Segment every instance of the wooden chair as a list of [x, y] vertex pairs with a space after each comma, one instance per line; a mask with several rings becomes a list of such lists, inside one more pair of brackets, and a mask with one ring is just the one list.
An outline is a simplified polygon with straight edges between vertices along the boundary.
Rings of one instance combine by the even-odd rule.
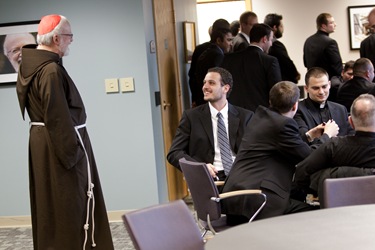
[[204, 242], [201, 237], [199, 228], [191, 212], [185, 203], [181, 199], [167, 204], [158, 205], [126, 213], [122, 217], [123, 221], [133, 243], [135, 248], [138, 250], [165, 250], [169, 249], [182, 250], [204, 250]]
[[213, 234], [231, 227], [226, 224], [226, 216], [222, 214], [221, 207], [221, 200], [235, 196], [242, 195], [257, 195], [262, 197], [264, 201], [249, 220], [250, 223], [263, 208], [266, 203], [266, 195], [260, 190], [242, 190], [224, 193], [219, 193], [218, 189], [207, 168], [205, 163], [193, 162], [183, 158], [178, 160], [191, 194], [196, 212], [197, 218], [203, 229], [202, 238], [210, 230]]
[[329, 208], [343, 206], [357, 205], [366, 204], [370, 204], [375, 203], [375, 176], [361, 176], [359, 177], [351, 177], [341, 178], [325, 179], [323, 185], [323, 201], [322, 208]]

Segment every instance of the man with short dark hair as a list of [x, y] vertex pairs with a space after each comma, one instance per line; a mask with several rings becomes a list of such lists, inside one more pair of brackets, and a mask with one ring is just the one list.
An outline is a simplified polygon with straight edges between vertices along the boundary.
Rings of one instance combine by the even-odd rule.
[[307, 69], [314, 67], [320, 67], [324, 69], [328, 72], [330, 80], [334, 76], [340, 75], [342, 70], [342, 61], [339, 50], [337, 42], [333, 39], [328, 36], [335, 31], [336, 24], [331, 14], [327, 13], [322, 13], [316, 18], [317, 31], [314, 35], [310, 36], [305, 42], [303, 50], [303, 58], [304, 64]]
[[[226, 192], [249, 189], [261, 189], [267, 196], [267, 202], [263, 209], [255, 219], [262, 219], [285, 214], [309, 210], [312, 208], [305, 203], [290, 199], [290, 194], [295, 165], [309, 155], [311, 150], [307, 143], [304, 142], [299, 135], [297, 123], [293, 119], [298, 107], [298, 102], [300, 94], [298, 86], [291, 82], [282, 81], [274, 85], [270, 91], [270, 109], [263, 106], [258, 107], [246, 130], [238, 153], [236, 159], [223, 187], [223, 192]], [[227, 214], [227, 223], [234, 225], [247, 222], [262, 202], [258, 197], [243, 196], [239, 196], [223, 200], [223, 212]]]
[[175, 167], [180, 170], [179, 161], [182, 158], [193, 161], [201, 162], [205, 162], [210, 173], [215, 179], [224, 180], [226, 175], [221, 154], [221, 150], [218, 141], [218, 112], [222, 115], [229, 140], [232, 162], [238, 151], [244, 131], [252, 116], [253, 112], [231, 105], [227, 100], [233, 86], [233, 80], [231, 74], [223, 68], [216, 67], [209, 69], [203, 82], [202, 92], [204, 93], [204, 98], [207, 103], [192, 109], [186, 110], [183, 114], [178, 127], [167, 157], [168, 161]]
[[250, 11], [245, 11], [245, 12], [241, 14], [239, 21], [240, 25], [240, 30], [233, 40], [233, 46], [232, 51], [234, 52], [242, 50], [247, 48], [250, 44], [250, 40], [249, 35], [250, 37], [250, 32], [254, 24], [258, 23], [257, 15], [254, 12]]
[[289, 56], [286, 48], [284, 44], [277, 39], [282, 37], [284, 30], [284, 26], [282, 20], [283, 16], [276, 14], [269, 14], [264, 18], [264, 23], [270, 26], [274, 33], [274, 39], [272, 45], [269, 50], [268, 54], [277, 58], [280, 66], [282, 80], [286, 81], [290, 81], [296, 83], [300, 80], [300, 75], [296, 67], [293, 62]]
[[344, 83], [353, 78], [353, 68], [355, 61], [351, 60], [350, 60], [345, 63], [342, 71], [340, 76], [333, 76], [330, 81], [331, 81], [330, 94], [329, 92], [328, 100], [333, 102], [337, 102], [337, 94], [338, 90]]
[[366, 58], [360, 58], [355, 61], [353, 68], [353, 78], [345, 83], [339, 88], [337, 96], [337, 102], [345, 106], [350, 113], [350, 108], [354, 99], [360, 95], [365, 93], [369, 93], [373, 89], [375, 85], [372, 81], [374, 77], [374, 67], [370, 60]]
[[234, 84], [232, 93], [229, 99], [229, 101], [235, 105], [254, 111], [260, 105], [268, 107], [269, 103], [269, 92], [273, 85], [281, 80], [281, 76], [279, 64], [277, 58], [270, 56], [267, 54], [272, 44], [273, 34], [272, 28], [265, 24], [255, 24], [250, 32], [250, 46], [244, 50], [232, 53], [226, 55], [223, 62], [222, 67], [227, 69], [233, 76]]
[[327, 101], [329, 95], [330, 85], [327, 72], [323, 69], [318, 67], [313, 67], [306, 73], [305, 80], [305, 90], [308, 94], [307, 98], [299, 102], [298, 110], [294, 118], [298, 125], [300, 134], [303, 140], [311, 144], [319, 145], [326, 141], [330, 138], [339, 135], [339, 136], [353, 134], [353, 130], [348, 122], [348, 113], [343, 105], [333, 102]]
[[[190, 68], [188, 73], [189, 79], [189, 86], [191, 94], [191, 99], [192, 107], [195, 107], [199, 105], [204, 103], [203, 97], [201, 89], [202, 89], [202, 82], [197, 82], [196, 77], [196, 70], [197, 66], [196, 65], [199, 58], [202, 53], [211, 45], [210, 41], [197, 45], [195, 49], [194, 50], [191, 61]], [[216, 30], [223, 28], [229, 29], [230, 25], [228, 21], [224, 19], [217, 19], [212, 25], [209, 33], [211, 38], [212, 33]]]

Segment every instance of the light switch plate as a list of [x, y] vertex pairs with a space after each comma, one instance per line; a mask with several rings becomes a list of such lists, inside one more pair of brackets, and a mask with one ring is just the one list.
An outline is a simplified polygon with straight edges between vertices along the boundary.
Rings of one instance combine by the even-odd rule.
[[118, 80], [117, 78], [114, 78], [110, 79], [105, 79], [105, 87], [106, 93], [114, 93], [119, 92]]
[[120, 78], [120, 84], [122, 93], [123, 92], [133, 92], [135, 90], [134, 87], [134, 79], [133, 77], [130, 77], [126, 78]]

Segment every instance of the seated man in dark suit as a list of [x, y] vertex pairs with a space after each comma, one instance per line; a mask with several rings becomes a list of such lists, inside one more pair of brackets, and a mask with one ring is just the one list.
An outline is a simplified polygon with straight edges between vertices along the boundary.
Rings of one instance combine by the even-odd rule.
[[331, 81], [330, 94], [329, 92], [328, 100], [333, 102], [337, 102], [337, 94], [338, 90], [344, 83], [353, 78], [353, 67], [355, 62], [352, 60], [348, 60], [344, 65], [342, 72], [340, 76], [333, 76], [330, 81]]
[[328, 78], [328, 73], [323, 68], [313, 67], [305, 74], [305, 89], [308, 94], [307, 98], [299, 102], [298, 110], [294, 118], [298, 125], [300, 134], [303, 140], [311, 144], [321, 144], [326, 141], [331, 137], [338, 135], [340, 136], [344, 135], [355, 134], [348, 121], [348, 114], [344, 106], [333, 102], [327, 101], [329, 95], [330, 85]]
[[[298, 107], [298, 102], [300, 94], [298, 86], [291, 82], [283, 82], [275, 84], [270, 91], [270, 108], [259, 106], [246, 129], [237, 157], [223, 187], [223, 192], [225, 192], [248, 189], [261, 189], [267, 196], [267, 202], [263, 209], [255, 219], [261, 219], [291, 213], [313, 209], [308, 204], [290, 199], [290, 194], [291, 186], [296, 164], [305, 158], [310, 154], [311, 150], [308, 144], [303, 141], [299, 135], [297, 123], [293, 119]], [[259, 197], [239, 196], [223, 200], [223, 212], [227, 214], [227, 222], [232, 225], [248, 222], [262, 201]]]
[[244, 50], [227, 54], [224, 58], [222, 67], [228, 70], [233, 76], [234, 83], [233, 90], [229, 99], [232, 104], [254, 111], [260, 105], [268, 107], [269, 103], [269, 92], [273, 85], [282, 80], [279, 64], [277, 58], [270, 56], [267, 54], [272, 44], [273, 38], [273, 31], [267, 24], [255, 24], [250, 32], [250, 46]]
[[337, 102], [345, 106], [350, 113], [350, 108], [355, 98], [364, 93], [369, 93], [373, 89], [375, 85], [372, 81], [374, 77], [374, 67], [370, 60], [366, 58], [360, 58], [355, 61], [353, 68], [353, 78], [345, 83], [339, 88], [337, 96]]
[[245, 128], [251, 119], [253, 112], [232, 105], [227, 102], [227, 98], [233, 85], [233, 80], [231, 75], [227, 70], [218, 67], [209, 69], [204, 81], [203, 89], [204, 98], [208, 103], [204, 104], [192, 109], [186, 110], [183, 114], [180, 123], [168, 154], [167, 159], [172, 165], [180, 170], [179, 161], [182, 157], [188, 160], [207, 163], [208, 169], [213, 177], [223, 180], [226, 178], [220, 148], [218, 141], [218, 120], [217, 115], [220, 111], [222, 115], [228, 136], [233, 161], [238, 151], [244, 132]]
[[325, 178], [335, 178], [355, 176], [370, 175], [374, 175], [375, 163], [375, 96], [368, 94], [363, 94], [355, 99], [351, 107], [351, 115], [349, 118], [350, 123], [356, 131], [354, 136], [345, 136], [333, 138], [322, 145], [303, 161], [297, 164], [295, 182], [300, 186], [304, 188], [311, 188], [321, 193], [321, 186]]

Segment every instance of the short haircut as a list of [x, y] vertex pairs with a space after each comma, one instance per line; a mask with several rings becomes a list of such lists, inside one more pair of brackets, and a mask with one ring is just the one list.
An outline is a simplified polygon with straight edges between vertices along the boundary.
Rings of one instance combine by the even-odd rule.
[[231, 30], [226, 28], [219, 28], [221, 29], [213, 30], [211, 37], [211, 43], [216, 43], [216, 42], [218, 38], [222, 41], [223, 41], [225, 37], [229, 32], [231, 35]]
[[230, 29], [232, 34], [232, 36], [236, 36], [238, 34], [240, 26], [240, 22], [237, 20], [233, 21], [230, 25]]
[[[354, 100], [351, 106], [350, 112], [354, 126], [363, 127], [371, 127], [375, 126], [375, 98], [373, 95], [369, 94], [362, 94]], [[362, 105], [359, 105], [358, 102], [362, 102]]]
[[316, 20], [317, 29], [319, 30], [322, 26], [323, 24], [328, 25], [328, 18], [332, 17], [332, 15], [328, 13], [323, 13], [319, 14]]
[[366, 58], [363, 57], [356, 60], [353, 66], [353, 75], [358, 76], [362, 76], [369, 70], [373, 70], [371, 66], [372, 64], [370, 60]]
[[263, 37], [266, 36], [268, 37], [266, 38], [270, 38], [271, 31], [272, 31], [271, 27], [266, 24], [262, 23], [257, 23], [256, 25], [255, 23], [250, 32], [250, 42], [260, 42]]
[[224, 28], [229, 29], [230, 29], [230, 25], [228, 21], [224, 19], [218, 19], [215, 21], [214, 22], [212, 26], [212, 33], [216, 30]]
[[269, 96], [270, 107], [275, 110], [282, 114], [282, 113], [286, 113], [290, 111], [297, 101], [298, 102], [300, 95], [300, 91], [298, 87], [295, 83], [287, 81], [282, 81], [277, 83], [272, 87], [270, 91]]
[[223, 68], [219, 67], [215, 67], [208, 69], [207, 73], [212, 72], [214, 72], [220, 74], [221, 78], [221, 86], [228, 84], [230, 87], [229, 91], [227, 93], [227, 98], [228, 98], [230, 93], [231, 93], [233, 86], [233, 78], [230, 72], [227, 70]]
[[322, 68], [318, 67], [311, 67], [307, 72], [305, 76], [305, 85], [307, 86], [309, 85], [309, 81], [311, 77], [318, 78], [319, 78], [325, 75], [329, 80], [329, 75], [328, 75], [327, 71]]
[[240, 17], [239, 22], [242, 23], [247, 23], [249, 17], [252, 17], [257, 18], [257, 17], [256, 13], [255, 13], [251, 11], [246, 11], [244, 12], [240, 15]]
[[351, 60], [347, 61], [344, 65], [343, 70], [345, 72], [349, 70], [349, 69], [353, 69], [355, 61]]
[[278, 27], [279, 27], [282, 19], [282, 15], [279, 15], [275, 13], [270, 14], [266, 15], [265, 20], [264, 18], [264, 23], [270, 26], [271, 27], [275, 26]]

